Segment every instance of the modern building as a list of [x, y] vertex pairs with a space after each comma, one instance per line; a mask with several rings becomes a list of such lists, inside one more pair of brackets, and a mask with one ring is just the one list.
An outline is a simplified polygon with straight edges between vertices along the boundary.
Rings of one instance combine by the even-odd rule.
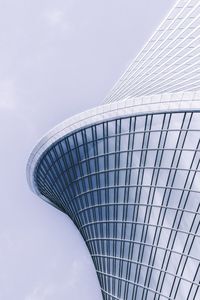
[[47, 202], [64, 212], [71, 218], [83, 237], [91, 255], [96, 270], [104, 300], [162, 300], [166, 299], [187, 300], [200, 300], [200, 125], [200, 2], [192, 0], [180, 0], [175, 6], [143, 49], [106, 98], [105, 104], [66, 120], [51, 131], [42, 139], [32, 152], [27, 167], [27, 177], [32, 190]]

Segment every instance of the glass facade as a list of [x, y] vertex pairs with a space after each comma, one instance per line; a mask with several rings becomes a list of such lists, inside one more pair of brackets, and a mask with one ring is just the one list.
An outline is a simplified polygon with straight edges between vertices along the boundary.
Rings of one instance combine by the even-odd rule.
[[145, 300], [162, 300], [166, 299], [189, 300], [200, 299], [199, 285], [200, 281], [200, 163], [200, 112], [189, 111], [151, 113], [142, 115], [121, 117], [84, 127], [62, 137], [50, 145], [40, 158], [34, 172], [34, 180], [39, 192], [67, 214], [73, 221], [79, 230], [86, 243], [94, 263], [104, 300]]
[[178, 0], [173, 8], [157, 29], [144, 47], [121, 77], [107, 96], [104, 102], [113, 102], [122, 100], [128, 97], [138, 97], [144, 95], [160, 94], [167, 92], [173, 93], [181, 91], [191, 91], [200, 90], [200, 16], [200, 0]]

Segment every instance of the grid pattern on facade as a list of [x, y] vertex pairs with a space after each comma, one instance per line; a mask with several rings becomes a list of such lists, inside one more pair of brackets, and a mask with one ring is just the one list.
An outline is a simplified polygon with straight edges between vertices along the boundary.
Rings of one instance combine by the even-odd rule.
[[144, 95], [157, 94], [165, 92], [191, 91], [200, 89], [200, 4], [199, 0], [179, 0], [169, 14], [155, 32], [149, 41], [138, 55], [113, 88], [104, 101], [107, 102], [118, 101], [128, 97], [136, 97]]
[[81, 129], [64, 137], [50, 146], [42, 156], [35, 171], [35, 182], [41, 194], [49, 199], [70, 216], [80, 231], [92, 256], [104, 299], [121, 299], [126, 300], [137, 299], [172, 299], [189, 300], [200, 299], [199, 283], [200, 279], [200, 254], [199, 250], [200, 238], [200, 167], [200, 112], [186, 112], [149, 114], [123, 118], [107, 121]]
[[[27, 180], [32, 191], [38, 195], [41, 196], [34, 182], [33, 174], [36, 166], [41, 155], [51, 146], [54, 141], [59, 139], [66, 135], [70, 134], [71, 132], [83, 127], [89, 126], [95, 123], [99, 123], [105, 120], [118, 117], [123, 117], [137, 114], [141, 114], [165, 111], [180, 111], [189, 109], [194, 111], [199, 110], [200, 104], [200, 89], [199, 91], [160, 94], [127, 99], [123, 101], [110, 103], [102, 105], [76, 115], [63, 121], [47, 133], [34, 148], [29, 158], [27, 165]], [[48, 202], [47, 198], [43, 198], [44, 200]]]

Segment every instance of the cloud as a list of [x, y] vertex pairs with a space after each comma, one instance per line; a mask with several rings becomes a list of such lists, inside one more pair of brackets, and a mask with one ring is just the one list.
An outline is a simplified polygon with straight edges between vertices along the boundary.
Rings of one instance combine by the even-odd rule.
[[44, 300], [55, 299], [60, 296], [63, 295], [63, 296], [67, 294], [67, 286], [66, 282], [60, 281], [62, 282], [54, 282], [50, 281], [50, 282], [42, 284], [40, 284], [36, 287], [34, 288], [30, 294], [25, 297], [25, 300]]
[[53, 9], [55, 10], [47, 11], [44, 13], [44, 17], [46, 21], [46, 23], [50, 26], [54, 28], [59, 28], [63, 30], [67, 30], [68, 29], [68, 25], [66, 21], [66, 17], [64, 12], [63, 11], [58, 9]]
[[48, 288], [36, 287], [29, 295], [25, 297], [25, 300], [45, 300], [46, 297], [48, 293]]
[[50, 285], [44, 286], [39, 286], [34, 289], [29, 295], [25, 297], [25, 300], [46, 300], [53, 295], [56, 295], [56, 289], [54, 285], [48, 284]]
[[24, 300], [46, 300], [59, 298], [60, 299], [64, 299], [69, 295], [76, 293], [77, 289], [77, 286], [79, 286], [82, 277], [85, 273], [88, 267], [88, 262], [87, 258], [83, 256], [80, 260], [74, 260], [71, 265], [70, 268], [70, 272], [65, 274], [66, 275], [61, 274], [57, 277], [57, 281], [50, 279], [43, 283], [38, 284], [25, 298]]
[[16, 106], [16, 97], [15, 84], [13, 80], [1, 80], [0, 83], [0, 109], [2, 109], [13, 110]]

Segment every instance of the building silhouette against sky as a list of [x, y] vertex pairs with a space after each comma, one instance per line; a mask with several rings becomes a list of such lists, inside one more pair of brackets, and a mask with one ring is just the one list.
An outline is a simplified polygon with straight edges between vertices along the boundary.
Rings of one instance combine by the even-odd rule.
[[103, 298], [107, 300], [170, 299], [187, 300], [200, 299], [200, 114], [200, 1], [180, 0], [173, 8], [142, 50], [105, 99], [105, 104], [82, 113], [66, 120], [48, 133], [33, 150], [27, 166], [27, 177], [32, 190], [46, 201], [67, 214], [78, 228], [90, 252], [98, 276]]

